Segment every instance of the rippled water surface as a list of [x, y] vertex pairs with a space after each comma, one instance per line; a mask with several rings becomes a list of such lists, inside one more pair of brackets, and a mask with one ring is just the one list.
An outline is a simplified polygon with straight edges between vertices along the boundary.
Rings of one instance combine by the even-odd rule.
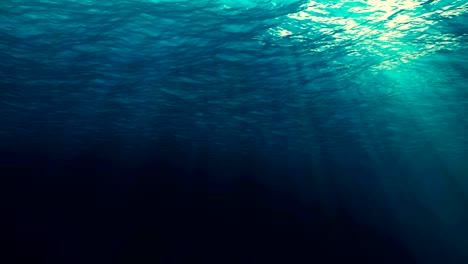
[[[135, 164], [154, 155], [162, 156], [189, 174], [192, 182], [198, 173], [188, 173], [199, 167], [209, 175], [210, 181], [223, 182], [238, 177], [241, 164], [266, 185], [281, 189], [286, 180], [288, 190], [306, 201], [311, 200], [334, 212], [341, 204], [352, 211], [355, 219], [385, 229], [379, 209], [385, 208], [392, 217], [392, 225], [415, 257], [423, 263], [458, 263], [467, 253], [468, 239], [468, 3], [463, 0], [393, 0], [331, 1], [177, 0], [144, 1], [3, 0], [0, 4], [0, 147], [7, 153], [13, 152], [22, 157], [32, 149], [40, 156], [49, 156], [60, 159], [74, 158], [81, 153], [102, 153], [108, 159]], [[250, 164], [240, 161], [245, 156], [254, 157]]]

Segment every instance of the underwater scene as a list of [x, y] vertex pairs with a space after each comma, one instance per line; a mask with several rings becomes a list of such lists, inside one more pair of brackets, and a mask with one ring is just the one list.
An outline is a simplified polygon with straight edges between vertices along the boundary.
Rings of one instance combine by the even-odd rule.
[[2, 263], [119, 263], [373, 263], [429, 263], [468, 264], [468, 2], [464, 0], [121, 0], [2, 0], [0, 4], [0, 191]]

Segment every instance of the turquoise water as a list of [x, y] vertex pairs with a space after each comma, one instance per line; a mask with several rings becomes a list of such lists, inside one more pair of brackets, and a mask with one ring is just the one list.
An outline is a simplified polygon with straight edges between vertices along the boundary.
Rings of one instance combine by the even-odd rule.
[[[199, 155], [215, 180], [223, 183], [239, 176], [231, 168], [224, 171], [220, 164], [238, 164], [229, 160], [234, 156], [254, 156], [266, 166], [256, 171], [256, 177], [271, 188], [282, 188], [286, 177], [287, 189], [305, 201], [314, 200], [333, 214], [340, 203], [352, 209], [353, 218], [383, 230], [390, 224], [421, 263], [462, 263], [468, 242], [468, 3], [462, 0], [314, 1], [167, 0], [141, 1], [3, 0], [0, 5], [0, 145], [6, 153], [33, 150], [57, 158], [75, 157], [79, 152], [102, 151], [108, 159], [136, 163], [158, 151], [173, 152], [175, 144], [192, 161], [171, 160], [190, 171]], [[384, 219], [379, 212], [385, 207], [392, 220]], [[283, 170], [275, 170], [280, 162]]]

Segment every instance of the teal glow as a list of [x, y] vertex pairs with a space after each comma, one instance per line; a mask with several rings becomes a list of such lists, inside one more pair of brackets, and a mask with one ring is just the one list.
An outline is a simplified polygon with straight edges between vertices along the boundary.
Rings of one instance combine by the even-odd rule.
[[456, 18], [468, 12], [468, 4], [464, 1], [454, 1], [447, 5], [440, 1], [388, 0], [390, 1], [371, 0], [369, 1], [311, 1], [304, 5], [301, 11], [288, 15], [289, 19], [279, 26], [268, 31], [269, 36], [287, 37], [293, 41], [306, 41], [309, 35], [310, 39], [317, 38], [316, 33], [322, 33], [324, 41], [319, 47], [310, 49], [311, 53], [323, 52], [342, 46], [346, 48], [349, 56], [354, 57], [378, 59], [378, 63], [372, 67], [376, 69], [392, 69], [441, 50], [458, 50], [467, 36], [466, 32], [457, 35], [455, 32], [444, 32], [442, 18]]

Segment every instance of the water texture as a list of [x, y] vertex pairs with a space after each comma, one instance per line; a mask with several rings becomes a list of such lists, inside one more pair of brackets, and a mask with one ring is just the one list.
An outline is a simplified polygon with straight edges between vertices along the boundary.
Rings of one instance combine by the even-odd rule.
[[[242, 209], [260, 197], [243, 193], [260, 184], [275, 194], [284, 192], [296, 202], [272, 202], [277, 210], [288, 210], [298, 204], [314, 204], [327, 224], [343, 218], [394, 237], [411, 253], [394, 263], [463, 263], [468, 256], [468, 3], [462, 0], [312, 1], [173, 0], [147, 1], [2, 0], [0, 6], [0, 149], [14, 197], [29, 197], [28, 185], [38, 198], [43, 196], [34, 186], [54, 186], [77, 191], [67, 196], [58, 190], [55, 197], [66, 197], [67, 204], [57, 203], [54, 197], [42, 199], [52, 207], [85, 208], [100, 202], [129, 210], [124, 204], [139, 204], [141, 210], [134, 209], [135, 219], [144, 218], [144, 212], [156, 197], [149, 186], [170, 184], [155, 178], [174, 178], [193, 192], [227, 197], [228, 189], [241, 190]], [[58, 247], [66, 263], [117, 263], [112, 252], [125, 242], [103, 249], [82, 242], [97, 236], [96, 241], [125, 240], [125, 231], [120, 235], [82, 235], [70, 246]], [[71, 202], [82, 190], [100, 194], [111, 188], [112, 198], [93, 198], [86, 202]], [[29, 208], [17, 219], [24, 219], [43, 206], [26, 201], [6, 204], [10, 208]], [[148, 192], [149, 197], [129, 198], [119, 191], [130, 189]], [[237, 261], [262, 264], [264, 259], [249, 258], [257, 251], [252, 249]], [[168, 247], [191, 253], [192, 244], [182, 245], [162, 240]], [[196, 207], [182, 202], [192, 196], [185, 193], [179, 205], [188, 210]], [[169, 263], [194, 263], [167, 253], [176, 259]], [[50, 241], [68, 241], [66, 237], [58, 235]], [[52, 228], [38, 220], [32, 226]], [[212, 199], [199, 201], [210, 209]], [[259, 208], [235, 212], [248, 215]], [[103, 213], [102, 219], [112, 219], [111, 213]], [[303, 217], [304, 226], [314, 225]], [[364, 257], [350, 254], [364, 263]], [[123, 220], [115, 226], [129, 224]]]

